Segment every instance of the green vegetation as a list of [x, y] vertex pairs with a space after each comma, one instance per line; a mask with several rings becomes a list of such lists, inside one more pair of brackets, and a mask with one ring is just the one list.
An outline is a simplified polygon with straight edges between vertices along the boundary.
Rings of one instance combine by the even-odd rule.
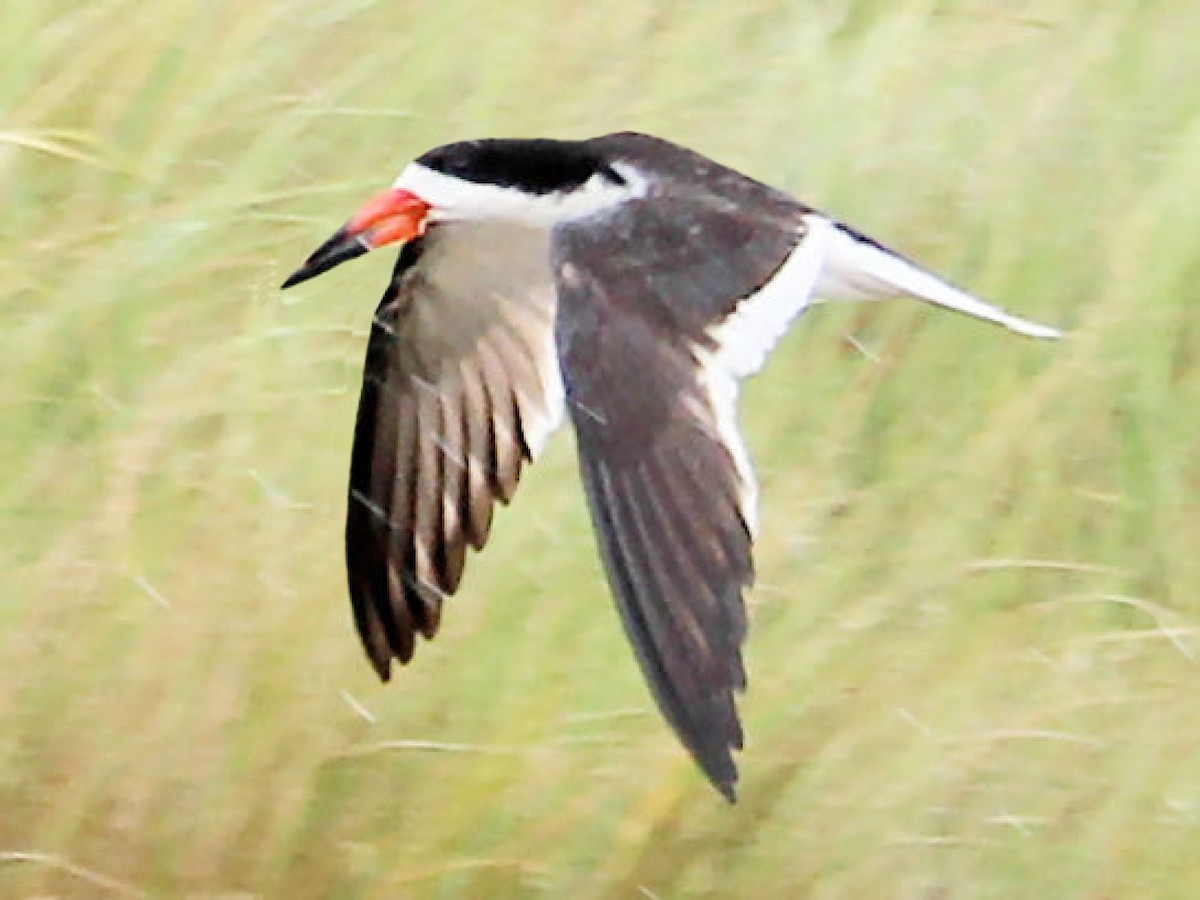
[[[0, 896], [671, 897], [1190, 897], [1200, 895], [1200, 299], [1200, 6], [1186, 0], [619, 2], [288, 0], [6, 0], [0, 13], [0, 308], [5, 345], [0, 371]], [[386, 688], [376, 684], [353, 636], [340, 561], [344, 482], [364, 334], [391, 262], [383, 252], [283, 296], [277, 283], [324, 236], [415, 153], [456, 138], [492, 135], [584, 136], [628, 127], [662, 134], [793, 190], [1023, 314], [1070, 328], [1070, 340], [1048, 346], [912, 303], [819, 308], [801, 324], [746, 395], [745, 421], [764, 489], [740, 805], [728, 808], [702, 780], [650, 706], [600, 576], [567, 435], [536, 468], [447, 613], [442, 635]]]

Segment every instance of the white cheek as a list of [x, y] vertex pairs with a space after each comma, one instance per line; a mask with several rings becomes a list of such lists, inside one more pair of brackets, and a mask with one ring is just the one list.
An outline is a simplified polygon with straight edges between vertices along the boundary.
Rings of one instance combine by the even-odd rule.
[[471, 183], [427, 168], [415, 163], [407, 166], [394, 183], [393, 187], [410, 191], [433, 206], [429, 217], [430, 221], [443, 222], [467, 219], [502, 218], [511, 210], [512, 198], [505, 196], [506, 190], [492, 186]]
[[428, 219], [433, 222], [476, 221], [494, 219], [547, 228], [563, 221], [585, 217], [644, 192], [645, 182], [632, 172], [621, 171], [628, 183], [624, 186], [613, 186], [597, 176], [575, 191], [532, 196], [517, 189], [466, 181], [428, 168], [418, 163], [411, 163], [394, 182], [393, 187], [411, 191], [434, 207]]

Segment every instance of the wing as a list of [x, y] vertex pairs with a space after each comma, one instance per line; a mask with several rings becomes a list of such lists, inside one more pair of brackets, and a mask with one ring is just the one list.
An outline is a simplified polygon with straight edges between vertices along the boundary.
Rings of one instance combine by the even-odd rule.
[[403, 249], [391, 283], [376, 312], [368, 344], [352, 454], [346, 528], [348, 580], [356, 624], [370, 660], [383, 680], [389, 679], [391, 659], [410, 660], [418, 634], [431, 639], [438, 629], [443, 599], [458, 590], [468, 546], [481, 550], [488, 537], [494, 503], [510, 501], [525, 463], [533, 459], [561, 417], [562, 390], [553, 343], [554, 298], [546, 234], [507, 227], [502, 234], [479, 226], [441, 226]]
[[554, 255], [559, 301], [556, 335], [569, 412], [577, 434], [581, 473], [606, 573], [626, 631], [659, 708], [708, 777], [732, 801], [737, 772], [731, 751], [742, 748], [743, 736], [733, 696], [747, 684], [740, 651], [747, 629], [742, 591], [754, 580], [751, 547], [755, 501], [754, 478], [736, 426], [737, 379], [722, 362], [710, 328], [771, 278], [798, 239], [796, 220], [765, 223], [742, 219], [736, 209], [657, 199], [651, 204], [632, 202], [603, 222], [591, 220], [555, 233]]

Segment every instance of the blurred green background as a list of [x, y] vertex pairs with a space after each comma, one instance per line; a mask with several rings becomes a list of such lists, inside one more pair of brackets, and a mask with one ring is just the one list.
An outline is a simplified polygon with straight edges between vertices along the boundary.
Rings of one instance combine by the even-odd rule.
[[[8, 0], [0, 10], [0, 409], [0, 896], [579, 897], [1191, 897], [1200, 895], [1200, 311], [1200, 6], [1187, 0], [613, 2], [301, 0]], [[661, 134], [798, 193], [1013, 310], [1072, 330], [1068, 341], [1050, 346], [910, 302], [819, 308], [805, 319], [746, 393], [744, 420], [764, 491], [740, 805], [728, 808], [703, 781], [653, 710], [610, 605], [564, 433], [529, 478], [446, 615], [442, 635], [386, 688], [376, 683], [352, 632], [340, 558], [345, 475], [365, 332], [392, 262], [384, 252], [283, 296], [279, 280], [408, 159], [434, 145], [478, 135], [581, 137], [629, 127]]]

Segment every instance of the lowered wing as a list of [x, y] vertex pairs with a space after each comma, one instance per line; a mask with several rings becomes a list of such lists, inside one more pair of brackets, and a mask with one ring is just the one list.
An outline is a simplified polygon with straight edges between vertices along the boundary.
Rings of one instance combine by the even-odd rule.
[[[557, 229], [554, 255], [559, 307], [556, 335], [570, 416], [577, 433], [580, 469], [605, 570], [626, 631], [657, 704], [701, 768], [726, 797], [734, 800], [737, 771], [732, 754], [744, 741], [734, 698], [747, 684], [740, 651], [747, 630], [743, 591], [754, 580], [751, 547], [755, 513], [755, 483], [736, 424], [737, 379], [721, 361], [711, 327], [772, 277], [800, 235], [797, 220], [753, 220], [732, 207], [661, 198], [649, 203], [634, 200], [601, 219]], [[704, 234], [704, 241], [688, 240], [692, 233]]]

